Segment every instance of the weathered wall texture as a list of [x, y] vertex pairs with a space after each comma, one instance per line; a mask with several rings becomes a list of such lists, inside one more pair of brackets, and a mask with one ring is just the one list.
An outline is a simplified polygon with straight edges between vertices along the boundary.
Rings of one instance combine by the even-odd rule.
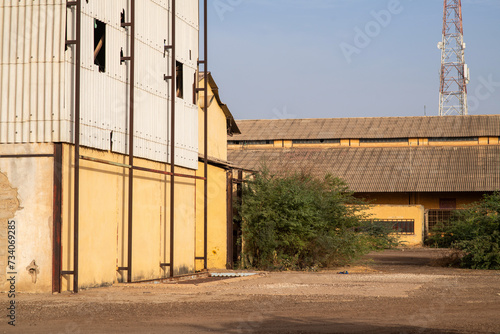
[[[225, 161], [227, 160], [227, 124], [226, 117], [222, 109], [217, 102], [215, 98], [208, 109], [208, 141], [209, 145], [208, 150], [208, 156]], [[199, 109], [198, 116], [198, 131], [199, 135], [198, 140], [199, 153], [204, 155], [204, 113], [202, 109]], [[208, 95], [213, 94], [212, 89], [209, 83]], [[204, 80], [199, 82], [200, 88], [204, 88]], [[201, 98], [204, 97], [200, 94]]]
[[[208, 168], [208, 182], [207, 195], [208, 213], [207, 217], [208, 225], [207, 231], [208, 233], [208, 261], [207, 263], [208, 269], [225, 269], [227, 260], [227, 212], [226, 208], [227, 200], [227, 186], [226, 172], [224, 169], [209, 165]], [[196, 256], [201, 257], [204, 253], [204, 184], [202, 180], [198, 180], [196, 187]], [[197, 176], [203, 176], [204, 170], [201, 162], [197, 172]], [[196, 269], [199, 270], [203, 269], [203, 261], [199, 260], [196, 264]]]
[[424, 225], [424, 207], [421, 205], [370, 205], [366, 212], [371, 215], [369, 219], [396, 219], [400, 220], [405, 219], [414, 219], [414, 235], [400, 235], [399, 240], [410, 246], [418, 245], [422, 245], [423, 241]]
[[[7, 224], [9, 220], [15, 221], [15, 254], [16, 292], [50, 292], [52, 287], [52, 229], [53, 157], [23, 157], [21, 158], [0, 158], [0, 291], [9, 291], [6, 281], [7, 266], [8, 254]], [[41, 154], [53, 154], [53, 144], [9, 144], [0, 146], [0, 155]], [[33, 261], [36, 266], [34, 271], [30, 274], [29, 269], [30, 265]]]
[[[80, 160], [80, 204], [79, 283], [81, 288], [109, 285], [126, 279], [127, 271], [116, 272], [116, 268], [127, 266], [128, 225], [128, 169], [82, 160]], [[170, 271], [161, 269], [159, 264], [169, 262], [170, 251], [170, 176], [134, 171], [133, 238], [133, 262], [132, 279], [136, 281], [166, 277]], [[194, 272], [195, 212], [195, 180], [176, 177], [175, 197], [176, 201], [175, 212], [174, 275]], [[63, 219], [62, 236], [63, 270], [73, 270], [73, 184], [74, 170], [73, 166], [74, 150], [72, 146], [63, 145]], [[82, 148], [80, 154], [125, 164], [128, 157], [112, 153]], [[135, 165], [147, 168], [168, 171], [169, 165], [136, 158]], [[62, 280], [63, 290], [72, 289], [72, 276], [67, 276]], [[176, 172], [194, 176], [194, 171], [177, 167]]]

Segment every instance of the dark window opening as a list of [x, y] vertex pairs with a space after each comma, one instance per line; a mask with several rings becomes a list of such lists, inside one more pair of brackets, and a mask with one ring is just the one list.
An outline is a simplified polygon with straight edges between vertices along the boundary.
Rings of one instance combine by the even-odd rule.
[[247, 145], [258, 145], [273, 144], [274, 142], [270, 140], [258, 140], [254, 141], [246, 141], [242, 144]]
[[391, 228], [394, 234], [401, 235], [415, 235], [415, 221], [412, 219], [372, 219], [370, 220], [364, 220], [370, 222], [373, 224], [387, 226], [390, 230]]
[[332, 143], [340, 143], [340, 139], [295, 139], [297, 140], [292, 140], [292, 143], [295, 144], [313, 144]]
[[440, 198], [439, 201], [439, 205], [440, 209], [456, 209], [456, 199], [454, 198]]
[[176, 96], [179, 98], [183, 99], [184, 94], [183, 79], [183, 64], [177, 61], [176, 64]]
[[240, 145], [240, 141], [228, 141], [228, 144], [231, 145]]
[[440, 142], [459, 141], [477, 141], [479, 140], [478, 137], [435, 137], [431, 138], [428, 138], [429, 142]]
[[99, 66], [99, 72], [105, 72], [106, 61], [106, 57], [105, 50], [106, 49], [105, 45], [106, 25], [102, 22], [98, 20], [94, 19], [94, 64]]
[[360, 139], [360, 143], [406, 143], [410, 140], [407, 138], [372, 138], [366, 139]]

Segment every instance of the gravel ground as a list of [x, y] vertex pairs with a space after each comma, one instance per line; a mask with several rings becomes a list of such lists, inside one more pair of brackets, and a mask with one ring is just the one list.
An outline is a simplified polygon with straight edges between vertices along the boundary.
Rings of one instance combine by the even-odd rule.
[[[370, 254], [357, 266], [318, 272], [284, 272], [262, 273], [249, 277], [224, 279], [162, 284], [122, 284], [111, 287], [82, 291], [78, 294], [35, 295], [25, 294], [18, 296], [17, 325], [14, 331], [5, 318], [0, 325], [0, 333], [205, 333], [209, 332], [232, 333], [500, 333], [500, 271], [477, 271], [438, 267], [430, 265], [446, 255], [446, 251], [431, 249], [406, 249]], [[3, 305], [6, 305], [7, 296], [2, 294]], [[341, 275], [337, 272], [347, 270], [349, 274]]]

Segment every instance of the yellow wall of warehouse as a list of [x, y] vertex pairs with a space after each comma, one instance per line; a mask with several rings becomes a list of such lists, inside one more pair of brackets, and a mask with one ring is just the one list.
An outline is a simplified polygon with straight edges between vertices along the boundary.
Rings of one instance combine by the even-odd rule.
[[[81, 288], [108, 285], [118, 281], [126, 280], [127, 271], [116, 272], [116, 267], [127, 267], [128, 213], [128, 169], [84, 160], [80, 160], [80, 199], [79, 284]], [[133, 238], [132, 277], [133, 281], [159, 278], [167, 275], [169, 270], [162, 270], [158, 264], [169, 262], [170, 236], [169, 208], [170, 204], [170, 177], [165, 175], [136, 171], [134, 173]], [[195, 180], [177, 177], [175, 193], [176, 198], [175, 223], [174, 275], [194, 272], [195, 230]], [[73, 270], [73, 210], [74, 146], [63, 145], [62, 234], [62, 256], [63, 270]], [[82, 148], [79, 154], [91, 157], [126, 164], [129, 158], [119, 154]], [[134, 162], [136, 166], [166, 171], [169, 171], [169, 165], [136, 158]], [[72, 289], [72, 276], [65, 276], [62, 281], [63, 290]], [[176, 167], [176, 172], [194, 176], [195, 171]]]
[[[226, 161], [227, 159], [227, 124], [226, 117], [222, 109], [214, 97], [214, 99], [208, 109], [208, 141], [209, 145], [208, 150], [208, 156], [211, 157]], [[199, 108], [198, 125], [199, 129], [198, 133], [199, 149], [199, 153], [203, 155], [204, 153], [204, 113], [203, 109]], [[209, 96], [214, 93], [210, 91], [213, 89], [209, 84], [208, 94]], [[200, 83], [200, 87], [204, 88], [204, 79]]]
[[[208, 170], [207, 206], [208, 210], [207, 220], [208, 224], [207, 232], [208, 236], [208, 243], [207, 247], [208, 253], [208, 260], [207, 265], [208, 269], [225, 269], [227, 258], [227, 211], [226, 207], [227, 201], [227, 178], [225, 169], [209, 165]], [[204, 253], [204, 180], [197, 180], [196, 189], [196, 257], [203, 257]], [[200, 162], [197, 175], [203, 177], [204, 173], [203, 163]], [[197, 270], [202, 270], [204, 265], [203, 260], [197, 260], [196, 265]]]
[[466, 192], [454, 193], [450, 192], [444, 193], [430, 192], [428, 193], [357, 193], [356, 197], [365, 199], [374, 204], [412, 205], [416, 204], [422, 205], [427, 209], [440, 209], [440, 199], [449, 199], [456, 198], [457, 210], [465, 206], [482, 199], [483, 193], [477, 192]]
[[414, 219], [414, 235], [398, 235], [398, 239], [404, 244], [402, 245], [413, 246], [422, 245], [424, 234], [424, 207], [421, 205], [371, 205], [365, 212], [370, 215], [369, 219], [395, 219], [399, 220], [406, 219]]
[[[42, 157], [6, 158], [0, 159], [0, 291], [5, 292], [9, 291], [11, 287], [9, 280], [12, 275], [8, 272], [16, 272], [15, 279], [15, 288], [16, 292], [43, 293], [50, 293], [52, 289], [52, 256], [53, 226], [53, 175], [54, 161], [52, 156]], [[1, 144], [0, 149], [0, 155], [46, 154], [50, 155], [54, 153], [54, 144]], [[29, 269], [33, 260], [37, 270], [36, 277], [30, 274]], [[14, 226], [15, 235], [7, 232]], [[8, 256], [15, 256], [14, 260]]]

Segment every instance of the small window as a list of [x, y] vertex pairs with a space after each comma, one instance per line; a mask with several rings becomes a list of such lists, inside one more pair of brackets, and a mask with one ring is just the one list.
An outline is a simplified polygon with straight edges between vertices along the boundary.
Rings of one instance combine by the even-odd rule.
[[246, 141], [245, 140], [244, 145], [260, 145], [273, 144], [273, 141], [269, 140], [256, 140], [252, 141]]
[[106, 25], [102, 22], [98, 20], [94, 19], [94, 64], [99, 66], [99, 72], [105, 72], [106, 60], [105, 50], [106, 50], [105, 44], [106, 42], [105, 38], [106, 32]]
[[408, 143], [408, 138], [366, 138], [364, 139], [360, 139], [360, 143]]
[[392, 230], [394, 234], [401, 235], [415, 235], [415, 219], [372, 219], [368, 220], [362, 220], [377, 225], [385, 226]]
[[183, 99], [184, 88], [183, 85], [183, 64], [177, 61], [176, 64], [176, 96], [179, 98]]
[[293, 145], [294, 144], [317, 144], [336, 143], [340, 143], [340, 139], [296, 139], [292, 140]]
[[433, 137], [428, 139], [430, 143], [431, 142], [445, 142], [456, 141], [456, 142], [460, 141], [464, 142], [470, 141], [474, 142], [479, 140], [478, 137]]
[[454, 198], [440, 198], [439, 201], [439, 205], [440, 209], [456, 209], [456, 199]]

